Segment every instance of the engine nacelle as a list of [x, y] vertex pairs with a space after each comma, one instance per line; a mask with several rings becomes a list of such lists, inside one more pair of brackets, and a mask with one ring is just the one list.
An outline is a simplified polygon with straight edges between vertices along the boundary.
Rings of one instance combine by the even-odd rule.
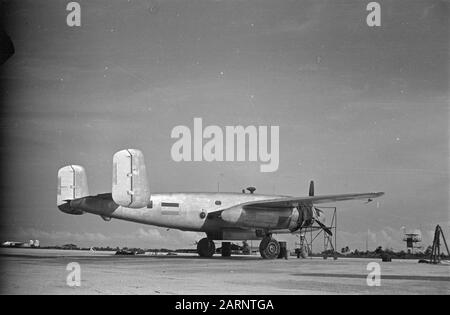
[[150, 191], [147, 178], [146, 168], [144, 160], [144, 156], [141, 151], [133, 149], [118, 151], [113, 157], [113, 172], [112, 197], [115, 203], [122, 206], [132, 208], [141, 208], [146, 207], [150, 200]]
[[284, 209], [275, 209], [277, 210], [267, 209], [261, 210], [259, 209], [245, 208], [241, 206], [237, 206], [225, 210], [220, 214], [221, 219], [236, 226], [244, 228], [278, 229], [286, 229], [293, 226], [291, 226], [292, 217], [294, 217], [294, 221], [298, 219], [298, 211], [296, 211], [296, 216], [293, 210], [288, 208]]

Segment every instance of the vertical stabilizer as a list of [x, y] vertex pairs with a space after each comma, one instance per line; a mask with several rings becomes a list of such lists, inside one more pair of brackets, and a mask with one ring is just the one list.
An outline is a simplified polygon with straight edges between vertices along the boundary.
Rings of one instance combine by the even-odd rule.
[[60, 206], [68, 201], [84, 197], [89, 196], [89, 193], [85, 169], [81, 166], [77, 165], [70, 165], [59, 169], [58, 174], [58, 180], [57, 205]]
[[112, 195], [113, 200], [118, 204], [125, 207], [134, 208], [145, 208], [150, 200], [150, 193], [143, 153], [141, 151], [133, 149], [118, 151], [113, 158], [113, 172]]

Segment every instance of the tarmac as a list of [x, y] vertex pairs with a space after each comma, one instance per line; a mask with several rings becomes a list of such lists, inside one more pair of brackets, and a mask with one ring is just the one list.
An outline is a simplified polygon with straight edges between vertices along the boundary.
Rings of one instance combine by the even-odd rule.
[[[443, 294], [448, 295], [450, 291], [450, 266], [443, 264], [439, 265], [419, 264], [417, 260], [395, 260], [385, 263], [380, 260], [341, 258], [337, 260], [317, 258], [298, 259], [294, 257], [276, 260], [264, 260], [258, 256], [243, 256], [200, 258], [195, 255], [179, 254], [175, 256], [161, 255], [115, 256], [113, 252], [102, 252], [7, 248], [0, 248], [0, 294], [40, 294], [136, 294], [167, 295], [178, 294], [201, 295], [209, 294], [220, 295], [251, 295], [332, 294]], [[81, 286], [69, 287], [66, 280], [70, 272], [65, 269], [70, 262], [77, 262], [81, 268]], [[380, 264], [380, 286], [369, 286], [367, 280], [369, 273], [373, 271], [366, 268], [371, 261]]]

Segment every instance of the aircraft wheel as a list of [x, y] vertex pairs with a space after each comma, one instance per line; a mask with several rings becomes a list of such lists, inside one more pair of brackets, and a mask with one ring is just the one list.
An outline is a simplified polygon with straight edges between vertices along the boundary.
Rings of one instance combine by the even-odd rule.
[[197, 245], [197, 251], [200, 257], [211, 257], [214, 255], [215, 251], [215, 245], [213, 241], [208, 239], [209, 238], [204, 238], [200, 240]]
[[260, 253], [262, 258], [267, 259], [274, 259], [278, 257], [280, 252], [280, 246], [278, 242], [274, 239], [270, 237], [266, 236], [261, 242], [259, 247]]

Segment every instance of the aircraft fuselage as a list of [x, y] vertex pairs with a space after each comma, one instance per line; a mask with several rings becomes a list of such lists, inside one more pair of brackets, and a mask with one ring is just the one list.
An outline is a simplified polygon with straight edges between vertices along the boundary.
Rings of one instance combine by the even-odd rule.
[[[60, 206], [61, 211], [74, 214], [89, 213], [98, 215], [107, 220], [111, 218], [129, 221], [138, 223], [188, 231], [206, 232], [212, 239], [257, 239], [263, 237], [255, 234], [256, 229], [263, 230], [276, 230], [292, 228], [297, 222], [293, 222], [298, 218], [298, 212], [293, 208], [268, 210], [255, 212], [244, 209], [238, 205], [249, 202], [282, 198], [286, 196], [236, 193], [162, 193], [152, 195], [147, 207], [135, 209], [117, 205], [112, 199], [106, 197], [102, 198], [98, 196], [84, 198], [70, 201], [70, 209], [66, 205]], [[225, 217], [208, 215], [212, 213], [218, 213], [226, 209], [229, 214]]]

